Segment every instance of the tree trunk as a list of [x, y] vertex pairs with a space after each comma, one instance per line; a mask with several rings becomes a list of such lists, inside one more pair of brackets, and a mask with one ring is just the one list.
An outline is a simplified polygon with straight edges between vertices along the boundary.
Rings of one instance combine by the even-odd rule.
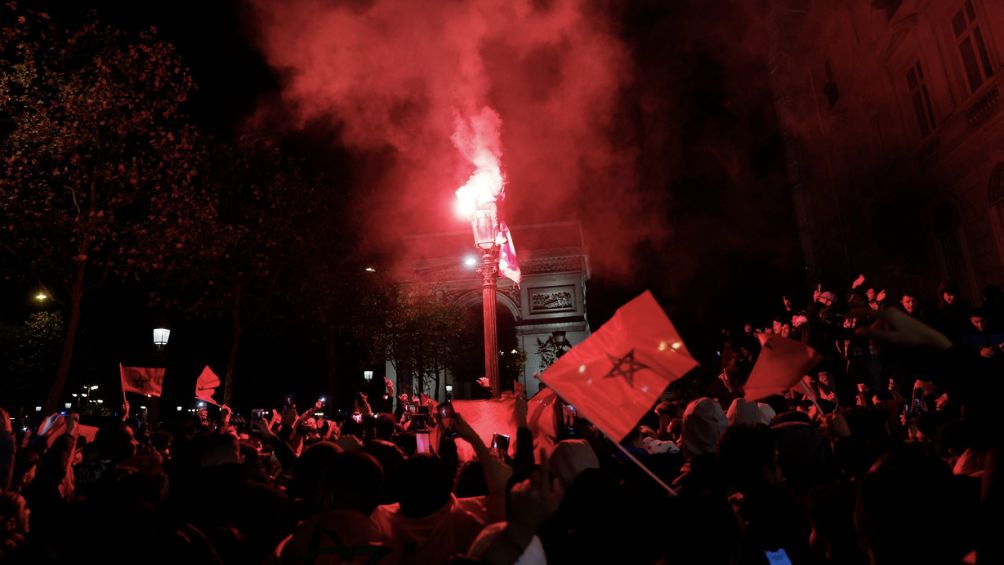
[[55, 379], [50, 389], [46, 404], [46, 414], [50, 414], [58, 410], [60, 401], [70, 370], [73, 356], [76, 336], [79, 326], [81, 303], [83, 295], [85, 268], [85, 264], [81, 262], [76, 268], [70, 294], [70, 315], [67, 324], [63, 348]]
[[241, 319], [241, 303], [242, 295], [241, 288], [239, 285], [235, 292], [232, 316], [232, 335], [231, 344], [224, 381], [224, 393], [223, 404], [230, 405], [232, 396], [233, 382], [238, 356], [241, 334], [242, 336]]

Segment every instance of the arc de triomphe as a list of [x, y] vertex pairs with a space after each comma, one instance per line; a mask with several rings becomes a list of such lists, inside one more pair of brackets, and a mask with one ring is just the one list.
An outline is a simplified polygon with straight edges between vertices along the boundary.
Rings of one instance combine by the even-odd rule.
[[[528, 395], [536, 394], [540, 382], [534, 377], [546, 364], [547, 351], [564, 339], [568, 345], [578, 344], [589, 335], [590, 330], [586, 313], [586, 284], [589, 278], [589, 267], [580, 224], [576, 222], [560, 222], [510, 227], [522, 274], [522, 284], [518, 287], [506, 278], [499, 278], [497, 300], [500, 316], [507, 310], [514, 320], [517, 345], [527, 356], [520, 378], [526, 385]], [[453, 301], [463, 307], [481, 305], [480, 277], [469, 259], [477, 256], [470, 230], [411, 236], [402, 243], [409, 254], [409, 259], [397, 276], [399, 284], [432, 283], [442, 292], [443, 299]], [[385, 372], [390, 379], [396, 380], [395, 368], [388, 361]], [[452, 383], [452, 377], [447, 375], [441, 386]], [[542, 356], [540, 344], [546, 344]], [[436, 397], [444, 398], [442, 389]]]

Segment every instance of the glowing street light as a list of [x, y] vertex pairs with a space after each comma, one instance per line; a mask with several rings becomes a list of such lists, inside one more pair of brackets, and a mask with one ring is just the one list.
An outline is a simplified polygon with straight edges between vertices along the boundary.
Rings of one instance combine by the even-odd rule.
[[168, 343], [170, 334], [170, 330], [165, 328], [157, 328], [153, 330], [153, 341], [158, 350], [162, 350]]
[[50, 298], [48, 294], [42, 291], [41, 291], [34, 295], [34, 300], [41, 303], [46, 301]]

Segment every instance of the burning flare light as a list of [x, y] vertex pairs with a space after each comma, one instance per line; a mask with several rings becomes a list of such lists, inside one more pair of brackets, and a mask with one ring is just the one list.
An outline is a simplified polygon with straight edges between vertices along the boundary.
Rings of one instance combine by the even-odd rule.
[[466, 119], [458, 115], [455, 121], [455, 130], [451, 140], [460, 152], [475, 166], [475, 170], [463, 185], [456, 192], [457, 199], [456, 212], [460, 216], [468, 220], [478, 208], [504, 199], [504, 187], [505, 179], [501, 169], [501, 144], [499, 138], [501, 119], [494, 110], [486, 106], [479, 112]]

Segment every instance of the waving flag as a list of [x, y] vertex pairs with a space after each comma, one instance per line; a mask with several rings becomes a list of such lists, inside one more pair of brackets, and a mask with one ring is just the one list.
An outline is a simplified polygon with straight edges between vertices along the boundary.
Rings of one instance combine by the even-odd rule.
[[[476, 400], [456, 400], [452, 401], [454, 408], [481, 438], [485, 445], [491, 446], [493, 434], [498, 433], [509, 435], [511, 439], [510, 447], [514, 450], [515, 444], [514, 397], [510, 395], [504, 395], [498, 399]], [[456, 442], [459, 460], [464, 461], [473, 459], [475, 455], [473, 449], [465, 442]]]
[[769, 335], [762, 339], [762, 347], [755, 364], [744, 388], [746, 401], [754, 401], [776, 394], [783, 394], [800, 382], [804, 375], [823, 359], [814, 349], [800, 342], [774, 335]]
[[151, 396], [160, 397], [162, 389], [165, 370], [164, 368], [130, 367], [126, 367], [120, 364], [120, 369], [121, 385], [123, 392], [133, 392], [139, 394]]
[[195, 395], [198, 399], [214, 405], [219, 405], [213, 398], [216, 389], [221, 383], [220, 379], [211, 369], [208, 365], [205, 366], [196, 383]]
[[647, 291], [618, 310], [610, 320], [584, 341], [563, 355], [539, 377], [566, 402], [573, 405], [580, 415], [588, 419], [614, 441], [620, 442], [654, 404], [667, 386], [697, 366], [673, 325], [650, 292]]
[[499, 265], [499, 269], [502, 275], [511, 280], [519, 287], [521, 280], [521, 273], [512, 236], [506, 223], [502, 222], [500, 225], [500, 231], [498, 237], [498, 242], [500, 246]]

